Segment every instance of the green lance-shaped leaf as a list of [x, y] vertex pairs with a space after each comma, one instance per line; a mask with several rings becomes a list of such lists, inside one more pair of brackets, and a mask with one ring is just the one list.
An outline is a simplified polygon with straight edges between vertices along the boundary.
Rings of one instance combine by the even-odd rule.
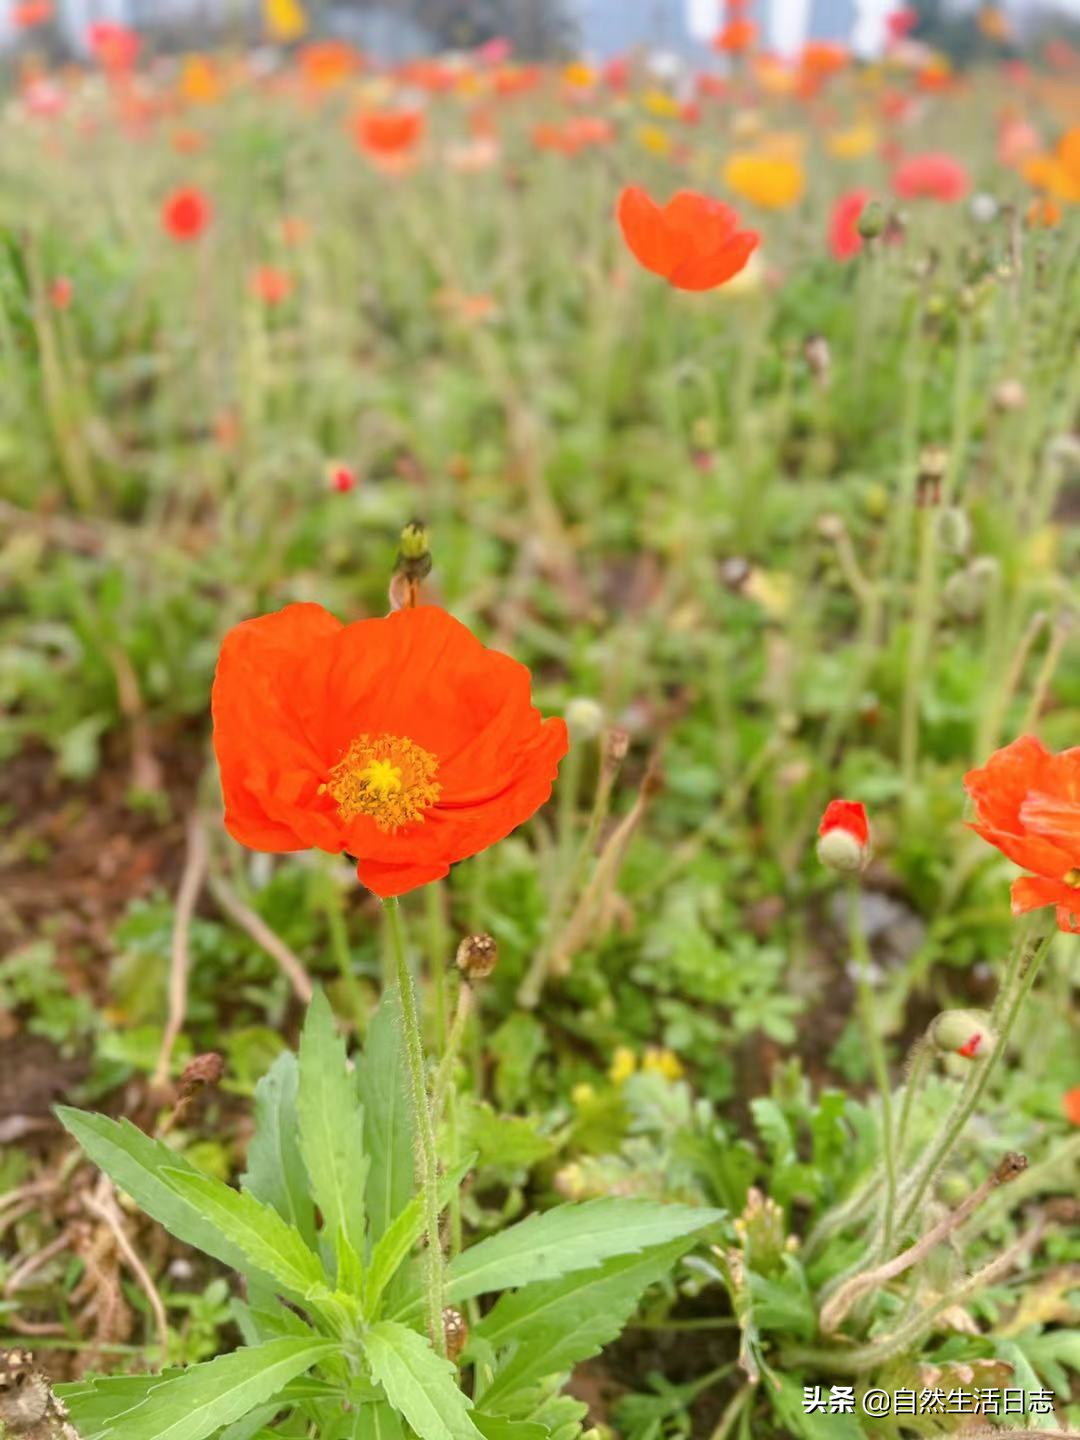
[[365, 1152], [364, 1111], [357, 1094], [355, 1078], [348, 1071], [345, 1044], [336, 1031], [332, 1010], [324, 994], [318, 990], [311, 1001], [300, 1041], [298, 1111], [300, 1130], [300, 1147], [310, 1182], [311, 1192], [321, 1212], [327, 1233], [332, 1237], [338, 1259], [338, 1286], [353, 1293], [359, 1288], [362, 1257], [365, 1252], [365, 1189], [369, 1162]]
[[[58, 1118], [96, 1164], [151, 1217], [179, 1239], [245, 1274], [254, 1269], [242, 1250], [203, 1213], [196, 1197], [181, 1195], [172, 1178], [177, 1173], [198, 1177], [202, 1174], [161, 1141], [153, 1140], [126, 1120], [119, 1121], [65, 1107], [57, 1107]], [[273, 1277], [263, 1271], [265, 1280]]]
[[529, 1421], [508, 1418], [500, 1415], [491, 1415], [474, 1409], [472, 1413], [475, 1424], [486, 1440], [547, 1440], [551, 1432], [545, 1425]]
[[[423, 1195], [414, 1196], [386, 1230], [373, 1249], [365, 1278], [364, 1295], [364, 1306], [367, 1316], [374, 1316], [385, 1288], [426, 1230]], [[454, 1192], [475, 1162], [475, 1155], [471, 1155], [440, 1180], [438, 1200], [440, 1212], [445, 1208]]]
[[357, 1086], [364, 1109], [365, 1145], [370, 1164], [366, 1192], [371, 1241], [376, 1242], [409, 1202], [414, 1190], [415, 1164], [415, 1130], [402, 1033], [401, 1004], [396, 986], [386, 989], [368, 1028], [363, 1055], [357, 1059]]
[[296, 1056], [289, 1050], [279, 1055], [255, 1088], [255, 1133], [248, 1150], [247, 1171], [243, 1178], [243, 1187], [258, 1199], [270, 1205], [299, 1232], [311, 1247], [315, 1245], [315, 1212], [308, 1186], [308, 1178], [300, 1150], [297, 1103], [299, 1074]]
[[381, 1384], [389, 1402], [421, 1440], [482, 1440], [470, 1416], [471, 1403], [458, 1386], [454, 1366], [436, 1354], [426, 1339], [417, 1332], [392, 1321], [382, 1321], [370, 1327], [364, 1334], [364, 1349], [374, 1379]]
[[517, 1348], [478, 1399], [486, 1411], [499, 1411], [512, 1396], [533, 1387], [547, 1377], [567, 1372], [617, 1337], [636, 1309], [641, 1295], [650, 1285], [666, 1276], [680, 1255], [692, 1244], [692, 1237], [684, 1236], [641, 1253], [614, 1257], [595, 1269], [576, 1272], [553, 1281], [530, 1285], [504, 1296], [476, 1328], [474, 1336], [499, 1350], [513, 1343]]
[[326, 1278], [320, 1259], [278, 1213], [249, 1194], [236, 1190], [209, 1176], [172, 1169], [164, 1173], [182, 1197], [190, 1199], [243, 1254], [247, 1266], [271, 1276], [285, 1289], [301, 1300], [326, 1286]]
[[139, 1402], [102, 1423], [99, 1409], [75, 1392], [67, 1396], [73, 1423], [84, 1440], [204, 1440], [272, 1399], [293, 1379], [338, 1349], [335, 1341], [285, 1338], [252, 1348], [245, 1348], [189, 1368], [175, 1376], [159, 1380]]
[[[697, 1232], [723, 1218], [723, 1211], [638, 1199], [602, 1198], [578, 1204], [568, 1204], [527, 1219], [470, 1247], [452, 1261], [447, 1270], [447, 1302], [455, 1304], [481, 1294], [558, 1277], [579, 1270], [592, 1268], [615, 1255], [633, 1253]], [[414, 1296], [408, 1297], [407, 1314], [418, 1313]]]

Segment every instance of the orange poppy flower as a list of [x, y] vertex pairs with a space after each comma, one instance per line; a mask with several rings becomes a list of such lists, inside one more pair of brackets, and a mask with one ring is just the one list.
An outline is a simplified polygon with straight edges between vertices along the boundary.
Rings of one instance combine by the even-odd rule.
[[348, 43], [333, 38], [309, 43], [298, 54], [298, 68], [305, 83], [314, 90], [328, 90], [342, 85], [360, 65], [360, 56]]
[[424, 606], [345, 625], [317, 604], [304, 603], [234, 626], [223, 642], [213, 687], [214, 744], [221, 775], [227, 831], [242, 844], [263, 851], [286, 852], [312, 848], [356, 856], [358, 879], [382, 898], [397, 895], [445, 875], [452, 864], [485, 849], [526, 821], [547, 799], [569, 740], [562, 719], [544, 719], [531, 703], [529, 671], [513, 659], [483, 646], [466, 627], [438, 607]]
[[17, 3], [12, 7], [11, 16], [12, 21], [16, 28], [23, 29], [29, 29], [46, 24], [51, 20], [53, 13], [52, 0], [22, 0], [22, 3]]
[[718, 53], [733, 54], [743, 54], [753, 46], [757, 37], [757, 28], [753, 21], [737, 16], [728, 21], [713, 39], [713, 47]]
[[964, 779], [965, 788], [975, 803], [976, 819], [971, 828], [1015, 863], [1034, 873], [1014, 881], [1011, 894], [1014, 915], [1051, 905], [1056, 906], [1057, 923], [1062, 930], [1080, 934], [1080, 746], [1054, 755], [1034, 736], [1024, 735], [994, 754], [983, 768], [969, 772]]
[[1030, 156], [1024, 164], [1022, 172], [1026, 180], [1031, 184], [1046, 191], [1056, 199], [1074, 203], [1080, 201], [1080, 125], [1064, 132], [1051, 154]]
[[738, 230], [738, 217], [733, 209], [694, 191], [680, 191], [661, 208], [638, 186], [624, 188], [618, 203], [618, 220], [628, 247], [643, 267], [663, 277], [675, 288], [690, 290], [708, 290], [723, 284], [743, 269], [760, 240], [756, 232]]
[[1080, 1126], [1080, 1087], [1076, 1087], [1066, 1092], [1063, 1097], [1063, 1109], [1066, 1119], [1073, 1125]]
[[250, 287], [252, 295], [270, 308], [283, 304], [293, 292], [293, 279], [289, 273], [269, 265], [261, 265], [254, 270], [250, 279]]
[[354, 122], [354, 137], [358, 146], [369, 155], [377, 158], [402, 157], [412, 151], [422, 136], [424, 124], [423, 112], [416, 110], [390, 110], [386, 111], [371, 111], [358, 115]]

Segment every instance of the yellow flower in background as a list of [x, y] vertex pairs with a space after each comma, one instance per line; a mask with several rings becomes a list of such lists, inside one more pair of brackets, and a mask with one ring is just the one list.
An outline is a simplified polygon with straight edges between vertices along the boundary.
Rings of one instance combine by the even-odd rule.
[[762, 91], [771, 96], [781, 97], [795, 94], [799, 86], [798, 71], [775, 56], [760, 55], [753, 58], [755, 77]]
[[263, 10], [264, 24], [268, 35], [275, 41], [286, 44], [298, 40], [307, 32], [308, 24], [305, 12], [298, 0], [263, 0]]
[[633, 1051], [629, 1047], [621, 1046], [616, 1048], [608, 1073], [609, 1079], [613, 1084], [618, 1085], [623, 1083], [634, 1074], [637, 1068], [637, 1060]]
[[832, 132], [826, 139], [826, 147], [829, 153], [836, 158], [852, 160], [861, 158], [874, 151], [878, 143], [878, 132], [874, 126], [863, 121], [846, 129]]
[[651, 154], [659, 156], [669, 156], [673, 144], [667, 132], [657, 125], [645, 125], [638, 128], [636, 137], [640, 145]]
[[681, 112], [681, 108], [678, 102], [668, 93], [653, 86], [641, 95], [641, 103], [650, 114], [659, 118], [670, 119], [677, 118]]
[[805, 175], [801, 164], [793, 159], [762, 153], [738, 152], [730, 156], [723, 169], [722, 176], [727, 187], [740, 197], [764, 208], [781, 209], [791, 206], [801, 198], [805, 185]]
[[773, 620], [783, 620], [790, 612], [794, 595], [793, 577], [786, 573], [765, 570], [755, 567], [751, 571], [743, 586], [743, 593], [758, 603]]
[[769, 158], [793, 161], [800, 161], [805, 151], [807, 140], [805, 133], [800, 131], [772, 131], [762, 135], [757, 147], [759, 153]]
[[669, 1049], [651, 1046], [646, 1049], [642, 1064], [643, 1072], [657, 1074], [670, 1081], [675, 1081], [683, 1077], [685, 1073], [684, 1067], [675, 1053]]
[[595, 70], [585, 62], [577, 61], [569, 64], [563, 69], [562, 76], [565, 83], [575, 88], [585, 89], [594, 86], [597, 78]]
[[581, 1082], [573, 1086], [571, 1093], [572, 1103], [579, 1108], [587, 1106], [595, 1097], [595, 1089], [589, 1082]]
[[220, 98], [221, 84], [215, 65], [206, 57], [201, 55], [190, 55], [184, 59], [179, 82], [180, 95], [190, 104], [210, 104]]

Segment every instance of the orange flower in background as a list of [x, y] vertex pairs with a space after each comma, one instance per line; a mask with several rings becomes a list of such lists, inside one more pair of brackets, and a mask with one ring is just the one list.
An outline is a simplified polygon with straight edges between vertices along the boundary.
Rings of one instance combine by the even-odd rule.
[[1032, 202], [1025, 213], [1025, 221], [1029, 228], [1036, 229], [1052, 229], [1061, 223], [1062, 213], [1060, 206], [1054, 200], [1047, 196], [1042, 196]]
[[805, 46], [798, 61], [803, 74], [823, 79], [838, 73], [849, 63], [851, 56], [847, 47], [837, 42], [823, 41], [810, 41]]
[[764, 208], [775, 209], [787, 208], [798, 201], [803, 194], [805, 183], [803, 167], [796, 160], [778, 155], [743, 152], [731, 155], [724, 166], [723, 177], [725, 184], [741, 197]]
[[845, 261], [854, 257], [862, 249], [864, 241], [858, 230], [859, 219], [870, 198], [870, 192], [863, 188], [857, 188], [839, 197], [833, 207], [830, 220], [828, 238], [831, 252], [836, 260]]
[[216, 66], [208, 57], [200, 55], [191, 55], [185, 59], [181, 72], [179, 83], [179, 93], [186, 102], [193, 105], [212, 104], [220, 98], [222, 89], [221, 82]]
[[384, 110], [363, 112], [355, 118], [353, 133], [358, 147], [374, 159], [401, 158], [410, 155], [422, 137], [424, 126], [424, 116], [420, 110]]
[[981, 8], [978, 13], [977, 20], [978, 27], [983, 36], [999, 44], [1007, 44], [1012, 38], [1012, 26], [1004, 12], [995, 6], [988, 5]]
[[316, 90], [326, 90], [340, 87], [360, 66], [359, 53], [344, 41], [329, 39], [310, 43], [302, 48], [297, 61], [300, 74], [306, 84]]
[[892, 186], [895, 193], [904, 199], [931, 198], [950, 204], [962, 199], [969, 189], [970, 182], [967, 170], [958, 160], [943, 152], [931, 152], [910, 156], [900, 161], [892, 177]]
[[850, 160], [862, 158], [872, 152], [879, 144], [879, 135], [876, 127], [867, 123], [858, 123], [844, 130], [832, 132], [826, 139], [826, 147], [831, 155], [837, 158]]
[[1080, 1085], [1066, 1092], [1063, 1097], [1063, 1111], [1066, 1118], [1073, 1125], [1080, 1126]]
[[741, 16], [735, 16], [726, 23], [712, 40], [713, 49], [719, 53], [732, 54], [743, 54], [750, 50], [757, 41], [757, 27], [753, 22]]
[[994, 753], [984, 767], [967, 773], [963, 783], [976, 808], [972, 829], [1022, 868], [1034, 872], [1013, 882], [1011, 894], [1014, 915], [1044, 907], [1054, 905], [1059, 929], [1080, 934], [1080, 746], [1054, 755], [1035, 736], [1025, 735]]
[[188, 127], [179, 127], [170, 134], [170, 145], [177, 154], [189, 155], [198, 153], [206, 148], [207, 138], [202, 132]]
[[12, 22], [17, 29], [30, 29], [46, 24], [53, 18], [53, 0], [22, 0], [23, 1], [12, 6], [11, 15]]
[[403, 893], [447, 874], [451, 865], [488, 847], [522, 824], [547, 800], [569, 739], [562, 719], [543, 719], [531, 702], [529, 671], [518, 662], [485, 646], [463, 625], [440, 608], [424, 606], [346, 625], [316, 604], [296, 604], [232, 628], [222, 646], [212, 692], [214, 739], [224, 797], [226, 829], [238, 842], [260, 851], [285, 852], [313, 848], [356, 857], [360, 881], [383, 898]]
[[730, 207], [696, 192], [681, 190], [661, 208], [638, 186], [624, 188], [618, 202], [617, 218], [629, 249], [643, 267], [663, 277], [675, 288], [698, 291], [717, 288], [743, 269], [760, 240], [753, 231], [739, 231], [737, 214]]
[[192, 242], [202, 235], [209, 223], [211, 216], [211, 208], [208, 198], [196, 187], [184, 187], [171, 193], [162, 205], [161, 218], [163, 227], [170, 236], [179, 242]]
[[281, 305], [291, 296], [294, 286], [292, 277], [289, 273], [269, 265], [261, 265], [253, 272], [250, 281], [251, 293], [264, 304], [271, 308]]
[[1022, 174], [1029, 183], [1046, 191], [1056, 199], [1072, 203], [1080, 203], [1080, 125], [1065, 132], [1052, 153], [1029, 157], [1022, 167]]

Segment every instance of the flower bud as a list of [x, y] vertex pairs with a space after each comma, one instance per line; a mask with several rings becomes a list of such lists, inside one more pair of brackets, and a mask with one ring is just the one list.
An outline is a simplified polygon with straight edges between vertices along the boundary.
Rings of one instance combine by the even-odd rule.
[[864, 869], [870, 854], [870, 840], [869, 827], [865, 809], [861, 803], [838, 799], [830, 802], [825, 811], [818, 832], [817, 852], [820, 862], [828, 868], [841, 872], [850, 873]]
[[870, 200], [862, 209], [856, 223], [856, 228], [860, 237], [865, 240], [873, 240], [882, 235], [886, 227], [887, 219], [885, 211], [880, 202], [876, 200]]
[[466, 981], [471, 983], [488, 978], [494, 971], [498, 958], [498, 947], [493, 937], [486, 933], [477, 933], [465, 937], [459, 944], [455, 958], [455, 965]]
[[1026, 404], [1026, 390], [1022, 382], [1015, 378], [1005, 378], [996, 385], [992, 393], [992, 400], [995, 410], [1001, 413], [1007, 413], [1022, 410]]
[[986, 1058], [996, 1044], [996, 1038], [980, 1012], [961, 1010], [948, 1010], [940, 1014], [931, 1024], [930, 1036], [935, 1047], [941, 1054], [955, 1054], [969, 1060]]
[[949, 577], [942, 589], [942, 597], [946, 606], [957, 619], [974, 622], [982, 614], [1000, 574], [1000, 563], [992, 556], [982, 556], [977, 558], [968, 566]]
[[599, 703], [589, 697], [574, 697], [567, 703], [564, 716], [568, 728], [573, 739], [591, 740], [599, 734], [604, 722], [604, 712]]
[[956, 556], [964, 556], [969, 548], [972, 534], [971, 525], [967, 515], [963, 510], [955, 506], [948, 506], [937, 513], [935, 527], [936, 537], [940, 546], [946, 553]]
[[447, 1357], [451, 1362], [456, 1362], [468, 1342], [469, 1328], [464, 1315], [456, 1307], [446, 1306], [442, 1314], [445, 1346]]
[[416, 561], [429, 556], [430, 548], [430, 534], [426, 526], [418, 520], [409, 522], [402, 530], [399, 542], [399, 551], [403, 560]]
[[975, 222], [981, 224], [989, 224], [996, 218], [999, 212], [998, 201], [991, 195], [983, 191], [972, 196], [969, 205], [970, 213]]

